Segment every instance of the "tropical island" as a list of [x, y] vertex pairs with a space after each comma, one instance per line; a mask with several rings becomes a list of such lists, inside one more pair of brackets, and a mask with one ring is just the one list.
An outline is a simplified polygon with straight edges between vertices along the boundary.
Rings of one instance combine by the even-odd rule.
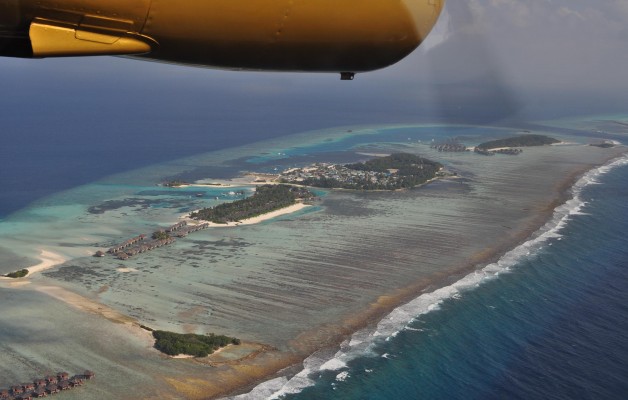
[[153, 336], [156, 340], [154, 347], [165, 354], [172, 356], [177, 356], [182, 354], [197, 357], [206, 357], [215, 351], [230, 344], [239, 345], [241, 342], [238, 338], [221, 335], [216, 335], [212, 333], [207, 335], [189, 334], [182, 334], [165, 331], [157, 330], [152, 332]]
[[303, 201], [315, 197], [311, 192], [304, 188], [280, 184], [278, 185], [264, 185], [257, 187], [254, 195], [244, 199], [228, 203], [224, 203], [210, 208], [205, 208], [190, 214], [190, 218], [199, 220], [203, 220], [221, 224], [226, 224], [252, 218], [294, 205], [299, 201]]
[[15, 271], [7, 274], [6, 277], [15, 279], [17, 278], [21, 278], [26, 276], [29, 274], [29, 270], [27, 269], [20, 269], [22, 270]]
[[604, 142], [596, 143], [591, 143], [590, 146], [602, 148], [612, 148], [616, 146], [616, 144], [611, 141], [602, 141]]
[[501, 148], [524, 147], [541, 146], [555, 144], [561, 142], [558, 140], [549, 136], [534, 134], [526, 134], [510, 138], [501, 139], [489, 141], [479, 144], [477, 148], [485, 150], [499, 149]]
[[441, 164], [412, 154], [404, 153], [396, 153], [388, 156], [372, 159], [365, 162], [344, 165], [319, 163], [303, 168], [295, 168], [284, 171], [280, 176], [280, 182], [285, 183], [324, 188], [337, 188], [357, 190], [393, 190], [411, 188], [415, 187], [435, 178], [443, 168]]
[[172, 180], [162, 183], [162, 186], [166, 187], [170, 187], [175, 188], [189, 185], [189, 183], [185, 181], [179, 180]]

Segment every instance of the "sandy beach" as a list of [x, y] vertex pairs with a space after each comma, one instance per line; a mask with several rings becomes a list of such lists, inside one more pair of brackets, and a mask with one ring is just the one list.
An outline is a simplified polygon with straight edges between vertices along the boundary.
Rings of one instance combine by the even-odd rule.
[[49, 269], [61, 264], [67, 261], [67, 258], [57, 253], [52, 252], [47, 250], [41, 250], [40, 257], [41, 262], [31, 267], [26, 268], [29, 270], [29, 275], [42, 272]]

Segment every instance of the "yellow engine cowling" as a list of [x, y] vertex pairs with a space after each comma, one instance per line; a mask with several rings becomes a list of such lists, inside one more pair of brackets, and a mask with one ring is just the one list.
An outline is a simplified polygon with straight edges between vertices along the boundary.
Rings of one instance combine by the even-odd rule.
[[67, 56], [109, 54], [115, 55], [126, 54], [170, 62], [231, 69], [294, 71], [332, 71], [361, 72], [385, 67], [398, 61], [410, 53], [422, 42], [434, 25], [442, 9], [444, 0], [53, 0], [16, 0], [0, 0], [0, 32], [14, 31], [28, 38], [34, 57]]
[[441, 0], [202, 0], [188, 0], [184, 2], [175, 2], [168, 0], [153, 0], [149, 17], [143, 32], [160, 43], [160, 48], [146, 57], [171, 61], [230, 68], [302, 71], [348, 71], [357, 72], [378, 69], [397, 62], [416, 48], [428, 34], [439, 16], [442, 6]]

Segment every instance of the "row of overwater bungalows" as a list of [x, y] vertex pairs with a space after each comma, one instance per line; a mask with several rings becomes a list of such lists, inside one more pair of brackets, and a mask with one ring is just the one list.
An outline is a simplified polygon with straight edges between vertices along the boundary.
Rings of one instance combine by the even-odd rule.
[[166, 239], [154, 240], [140, 245], [129, 248], [123, 251], [120, 251], [114, 255], [119, 259], [124, 260], [129, 258], [138, 254], [146, 252], [167, 245], [171, 244], [175, 242], [175, 238], [168, 238]]
[[108, 253], [113, 254], [115, 254], [119, 252], [140, 242], [145, 240], [145, 235], [141, 235], [137, 236], [111, 248], [108, 251]]
[[9, 389], [0, 389], [0, 400], [31, 400], [35, 398], [41, 398], [56, 394], [62, 391], [71, 389], [82, 385], [85, 380], [93, 379], [95, 376], [94, 372], [88, 370], [81, 375], [76, 375], [71, 378], [67, 372], [60, 372], [56, 375], [49, 375], [42, 379], [37, 379], [30, 383], [24, 383], [13, 386]]
[[180, 237], [184, 237], [191, 233], [193, 233], [201, 230], [206, 229], [209, 227], [209, 223], [202, 223], [200, 224], [183, 227], [179, 229], [175, 232], [175, 236]]
[[[170, 237], [163, 239], [146, 241], [146, 235], [140, 235], [110, 248], [107, 252], [121, 260], [125, 260], [131, 257], [175, 242], [174, 238]], [[184, 237], [191, 233], [206, 229], [210, 226], [209, 223], [202, 223], [188, 226], [186, 221], [182, 221], [160, 231], [167, 233], [180, 238]], [[97, 251], [94, 256], [100, 257], [104, 257], [105, 253], [101, 251]]]

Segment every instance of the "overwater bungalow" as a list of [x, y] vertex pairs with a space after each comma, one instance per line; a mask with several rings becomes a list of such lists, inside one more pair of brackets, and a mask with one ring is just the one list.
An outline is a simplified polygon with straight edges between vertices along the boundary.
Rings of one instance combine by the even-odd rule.
[[86, 370], [83, 375], [84, 377], [84, 379], [90, 380], [94, 378], [95, 377], [95, 373], [94, 372], [90, 370]]
[[45, 379], [36, 379], [34, 382], [35, 386], [37, 387], [41, 387], [46, 386], [47, 383]]
[[145, 240], [146, 235], [142, 234], [138, 236], [128, 240], [116, 246], [114, 246], [108, 250], [108, 253], [113, 254], [115, 254], [126, 248], [131, 246], [141, 241]]
[[59, 389], [56, 384], [51, 384], [45, 387], [46, 394], [47, 393], [51, 395], [54, 394], [59, 393]]
[[28, 392], [34, 390], [35, 388], [35, 384], [33, 383], [24, 383], [21, 385], [23, 388], [24, 392]]
[[130, 249], [126, 251], [126, 254], [130, 257], [137, 255], [140, 252], [136, 249]]
[[58, 378], [55, 376], [50, 375], [43, 378], [46, 380], [47, 384], [56, 384], [58, 382]]
[[69, 378], [69, 374], [66, 372], [59, 372], [57, 375], [58, 380], [61, 381], [68, 380]]
[[71, 388], [70, 382], [68, 380], [64, 380], [62, 381], [61, 381], [57, 384], [58, 388], [62, 391], [67, 390]]
[[69, 382], [72, 387], [76, 387], [84, 385], [83, 384], [83, 380], [78, 378], [71, 378]]
[[187, 222], [183, 221], [182, 221], [166, 229], [165, 232], [171, 233], [183, 228], [187, 225]]
[[47, 396], [45, 389], [40, 387], [33, 391], [32, 394], [34, 398], [42, 398]]
[[24, 391], [22, 386], [15, 385], [17, 386], [11, 386], [11, 393], [14, 395], [18, 394], [22, 394], [23, 392]]

